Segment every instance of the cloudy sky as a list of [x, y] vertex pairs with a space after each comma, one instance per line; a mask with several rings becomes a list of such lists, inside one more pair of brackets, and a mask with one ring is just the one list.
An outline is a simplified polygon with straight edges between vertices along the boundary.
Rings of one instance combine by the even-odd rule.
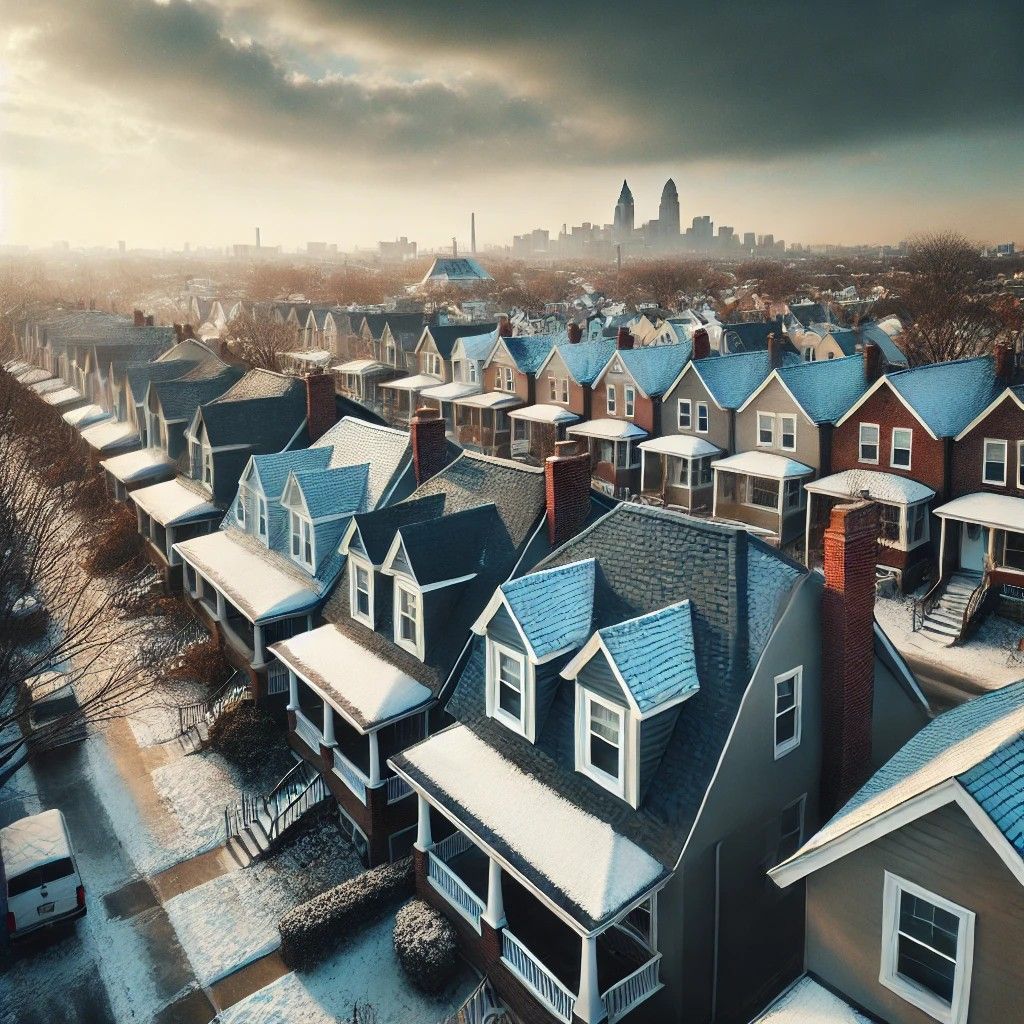
[[661, 186], [670, 174], [678, 184], [683, 220], [708, 212], [717, 223], [805, 242], [893, 242], [917, 231], [953, 227], [981, 240], [1024, 240], [1024, 23], [1020, 0], [811, 2], [792, 0], [634, 0], [624, 3], [587, 0], [0, 0], [0, 243], [53, 242], [174, 246], [249, 241], [258, 223], [267, 244], [328, 240], [350, 249], [404, 233], [430, 246], [456, 235], [467, 243], [469, 212], [476, 210], [480, 245], [507, 242], [514, 231], [609, 219], [624, 175], [636, 196], [638, 222], [656, 215]]

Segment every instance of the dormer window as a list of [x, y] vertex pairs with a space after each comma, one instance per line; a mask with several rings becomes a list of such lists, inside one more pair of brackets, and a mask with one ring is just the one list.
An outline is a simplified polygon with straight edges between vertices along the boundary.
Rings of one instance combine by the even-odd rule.
[[395, 580], [396, 611], [394, 629], [394, 639], [396, 644], [422, 660], [423, 655], [422, 605], [420, 593]]
[[246, 493], [244, 487], [240, 487], [238, 493], [236, 500], [236, 516], [241, 527], [246, 529]]
[[265, 540], [267, 539], [267, 510], [265, 498], [261, 495], [257, 500], [258, 509], [257, 528], [259, 536]]
[[208, 447], [202, 446], [202, 460], [203, 482], [212, 489], [213, 481], [213, 460], [212, 453]]
[[374, 583], [372, 570], [367, 564], [349, 555], [350, 575], [350, 606], [352, 618], [374, 629], [373, 598], [373, 587]]
[[314, 544], [312, 524], [306, 519], [293, 511], [290, 513], [291, 535], [291, 554], [293, 559], [312, 571], [315, 567], [314, 554]]
[[578, 730], [577, 768], [604, 788], [623, 798], [625, 797], [624, 747], [625, 741], [625, 710], [587, 690], [579, 693], [580, 719]]

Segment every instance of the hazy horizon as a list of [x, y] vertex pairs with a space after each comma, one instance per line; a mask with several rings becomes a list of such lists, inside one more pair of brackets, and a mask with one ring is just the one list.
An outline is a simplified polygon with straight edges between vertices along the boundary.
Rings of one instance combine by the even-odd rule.
[[585, 222], [608, 223], [624, 176], [634, 191], [637, 224], [656, 216], [662, 185], [671, 175], [678, 187], [683, 225], [706, 213], [718, 224], [807, 244], [894, 244], [916, 233], [951, 227], [981, 242], [1024, 241], [1024, 212], [1019, 181], [1024, 159], [1024, 88], [1018, 74], [1024, 31], [1018, 3], [860, 4], [856, 13], [786, 0], [766, 7], [746, 0], [713, 6], [640, 0], [624, 9], [592, 3], [524, 0], [514, 8], [481, 0], [471, 5], [394, 0], [385, 7], [364, 0], [36, 0], [31, 4], [0, 0], [0, 243], [39, 246], [64, 238], [72, 244], [176, 249], [251, 241], [259, 224], [264, 245], [294, 248], [319, 240], [350, 250], [404, 234], [424, 248], [469, 243], [469, 212], [476, 212], [478, 247], [510, 243], [512, 234]]

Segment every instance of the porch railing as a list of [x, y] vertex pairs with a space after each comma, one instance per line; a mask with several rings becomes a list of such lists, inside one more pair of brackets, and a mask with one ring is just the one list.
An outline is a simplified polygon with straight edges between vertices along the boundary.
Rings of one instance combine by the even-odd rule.
[[576, 996], [565, 987], [509, 929], [505, 927], [502, 931], [502, 961], [543, 1004], [559, 1019], [567, 1024], [571, 1024]]
[[338, 749], [334, 747], [333, 754], [333, 764], [335, 773], [365, 806], [367, 800], [366, 790], [367, 786], [367, 780], [358, 770]]
[[659, 978], [659, 964], [663, 954], [657, 953], [650, 960], [628, 976], [609, 988], [602, 996], [602, 1000], [609, 1024], [613, 1024], [662, 987]]
[[385, 781], [387, 804], [394, 803], [411, 795], [413, 791], [406, 781], [399, 776], [392, 776]]
[[427, 872], [428, 882], [445, 897], [449, 904], [469, 922], [479, 934], [480, 931], [480, 919], [485, 909], [485, 905], [446, 863], [433, 851], [429, 851], [427, 858]]
[[912, 608], [912, 632], [916, 632], [922, 628], [926, 619], [940, 598], [949, 582], [950, 574], [940, 572], [938, 579], [922, 598], [914, 600]]
[[289, 692], [289, 673], [287, 668], [282, 664], [275, 660], [270, 665], [268, 669], [268, 695], [274, 695]]
[[301, 710], [295, 710], [295, 731], [305, 744], [315, 752], [319, 753], [322, 734], [304, 714]]
[[975, 618], [980, 612], [988, 597], [991, 584], [991, 577], [987, 570], [983, 573], [981, 581], [971, 594], [964, 611], [955, 642], [959, 643], [964, 640]]
[[447, 864], [454, 858], [466, 852], [472, 848], [473, 844], [471, 839], [461, 831], [456, 830], [450, 835], [434, 844], [431, 850], [434, 856]]

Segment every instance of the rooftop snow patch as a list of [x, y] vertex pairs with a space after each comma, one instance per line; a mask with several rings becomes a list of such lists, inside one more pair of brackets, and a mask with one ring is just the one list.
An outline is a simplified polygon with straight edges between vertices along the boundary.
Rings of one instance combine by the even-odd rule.
[[97, 404], [90, 404], [65, 413], [62, 418], [70, 425], [83, 429], [91, 424], [110, 419], [112, 415]]
[[588, 928], [597, 926], [652, 888], [668, 873], [662, 865], [603, 821], [578, 808], [500, 754], [464, 725], [456, 725], [413, 747], [395, 759], [400, 772], [433, 797], [531, 882], [546, 882], [571, 905], [566, 908]]
[[736, 454], [712, 463], [713, 469], [775, 479], [786, 479], [812, 474], [813, 469], [795, 460], [765, 452], [749, 451]]
[[827, 990], [810, 977], [805, 975], [786, 991], [751, 1024], [870, 1024], [870, 1020], [838, 996]]
[[1024, 531], [1024, 499], [1008, 495], [983, 492], [979, 492], [959, 497], [934, 510], [937, 516], [970, 523], [977, 523], [998, 529], [1003, 529], [1019, 533]]
[[129, 423], [121, 420], [111, 420], [93, 425], [82, 430], [81, 437], [94, 449], [98, 451], [105, 451], [127, 446], [139, 440], [139, 435], [135, 428]]
[[55, 407], [72, 403], [79, 400], [83, 397], [81, 393], [78, 389], [71, 386], [65, 386], [65, 387], [51, 391], [44, 396], [46, 403]]
[[175, 479], [132, 491], [129, 496], [141, 509], [163, 526], [172, 526], [218, 514], [218, 506], [206, 496]]
[[175, 464], [162, 449], [152, 448], [146, 448], [126, 453], [104, 461], [100, 464], [118, 480], [124, 483], [131, 483], [147, 479], [165, 472], [173, 472]]
[[906, 505], [930, 499], [936, 492], [915, 480], [889, 473], [858, 469], [845, 471], [805, 484], [807, 492], [835, 497], [859, 498], [863, 496], [876, 501]]

